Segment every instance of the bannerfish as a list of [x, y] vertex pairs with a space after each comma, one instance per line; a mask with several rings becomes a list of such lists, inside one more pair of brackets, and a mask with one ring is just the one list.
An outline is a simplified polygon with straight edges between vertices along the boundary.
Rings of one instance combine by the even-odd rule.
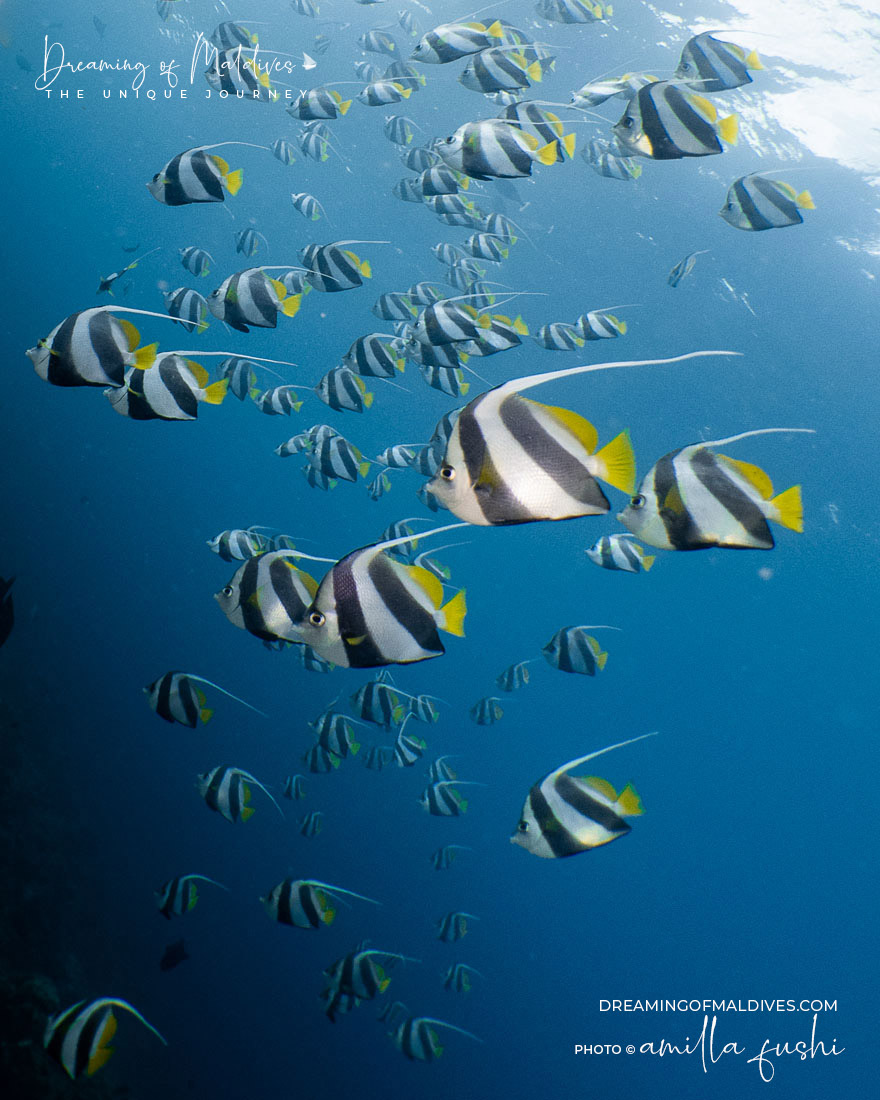
[[439, 1027], [457, 1032], [478, 1042], [484, 1042], [475, 1035], [455, 1025], [431, 1017], [409, 1017], [396, 1028], [391, 1037], [395, 1045], [406, 1058], [416, 1061], [433, 1061], [441, 1056], [444, 1049], [434, 1028]]
[[760, 174], [754, 173], [739, 178], [732, 183], [728, 191], [725, 203], [719, 212], [720, 216], [734, 228], [749, 231], [761, 231], [800, 224], [804, 221], [800, 211], [816, 209], [809, 191], [805, 190], [799, 193], [789, 184], [783, 181], [770, 179]]
[[340, 896], [351, 897], [377, 905], [381, 903], [355, 892], [315, 880], [306, 879], [298, 880], [287, 878], [277, 885], [265, 896], [260, 899], [270, 917], [280, 923], [306, 929], [316, 929], [333, 922], [336, 914], [335, 904]]
[[226, 690], [203, 677], [179, 671], [169, 671], [142, 690], [148, 697], [149, 705], [159, 717], [168, 722], [182, 724], [194, 729], [200, 720], [205, 724], [215, 712], [205, 707], [206, 699], [204, 694], [195, 684], [202, 683], [221, 692], [254, 712], [266, 717], [262, 712]]
[[248, 772], [238, 768], [229, 766], [218, 766], [198, 777], [197, 784], [199, 792], [210, 809], [218, 813], [231, 823], [247, 822], [254, 813], [254, 809], [248, 804], [252, 796], [250, 784], [262, 790], [277, 808], [279, 813], [283, 817], [283, 811], [267, 788]]
[[621, 118], [613, 128], [614, 135], [626, 155], [662, 160], [707, 156], [724, 152], [722, 142], [732, 145], [737, 142], [738, 119], [735, 113], [719, 119], [714, 103], [670, 81], [658, 81], [642, 87], [630, 101]]
[[132, 1014], [166, 1046], [168, 1041], [127, 1001], [114, 998], [100, 998], [91, 1002], [80, 1001], [49, 1019], [43, 1035], [43, 1046], [49, 1055], [59, 1062], [72, 1080], [84, 1074], [89, 1077], [105, 1064], [114, 1051], [110, 1045], [118, 1025], [112, 1009], [118, 1007]]
[[154, 894], [156, 898], [159, 911], [168, 921], [173, 916], [181, 916], [193, 909], [198, 901], [197, 881], [202, 881], [210, 883], [223, 889], [228, 890], [226, 886], [209, 877], [199, 874], [188, 874], [175, 877], [165, 882]]
[[647, 555], [642, 547], [631, 540], [635, 537], [628, 533], [617, 533], [603, 536], [592, 546], [584, 551], [589, 559], [601, 567], [609, 570], [636, 573], [643, 571], [649, 571], [655, 560], [655, 556]]

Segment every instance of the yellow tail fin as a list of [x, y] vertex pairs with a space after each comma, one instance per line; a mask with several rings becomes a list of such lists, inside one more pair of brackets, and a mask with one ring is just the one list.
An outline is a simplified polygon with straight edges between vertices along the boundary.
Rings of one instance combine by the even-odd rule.
[[803, 209], [815, 209], [815, 205], [809, 190], [805, 190], [796, 196], [796, 204]]
[[636, 470], [634, 453], [627, 428], [595, 454], [594, 459], [599, 468], [596, 476], [610, 485], [626, 493], [632, 493], [635, 487]]
[[738, 116], [734, 113], [720, 120], [718, 124], [719, 133], [723, 141], [730, 145], [736, 145], [738, 138]]
[[360, 264], [359, 270], [362, 275], [367, 278], [372, 278], [372, 272], [370, 262], [366, 260]]
[[632, 785], [628, 784], [621, 793], [617, 801], [616, 806], [619, 813], [623, 816], [638, 816], [643, 815], [644, 811], [638, 794]]
[[255, 811], [253, 807], [248, 806], [241, 809], [241, 818], [243, 822], [248, 821], [253, 815]]
[[656, 557], [652, 555], [642, 555], [641, 559], [641, 563], [642, 567], [645, 571], [649, 571], [654, 563], [656, 559]]
[[773, 498], [770, 503], [776, 508], [776, 520], [783, 526], [800, 533], [803, 532], [803, 507], [800, 486], [796, 484]]
[[543, 74], [540, 62], [536, 61], [526, 67], [526, 73], [530, 79], [536, 82], [541, 82]]
[[599, 669], [599, 670], [603, 670], [607, 662], [608, 655], [607, 651], [600, 651], [596, 656], [596, 663]]
[[456, 636], [464, 636], [464, 620], [467, 610], [464, 590], [462, 589], [445, 605], [440, 610], [440, 627], [447, 632]]
[[746, 57], [745, 62], [746, 67], [753, 70], [762, 70], [764, 67], [756, 51], [752, 50]]
[[234, 196], [238, 193], [243, 181], [243, 171], [240, 169], [228, 174], [224, 178], [229, 193]]
[[548, 165], [552, 164], [556, 162], [558, 145], [557, 141], [553, 140], [536, 151], [535, 157], [541, 164]]
[[565, 150], [570, 159], [573, 156], [576, 142], [576, 135], [573, 133], [569, 133], [562, 138], [562, 143]]
[[352, 100], [347, 100], [349, 101], [344, 101], [339, 104], [339, 112], [341, 115], [345, 115], [351, 106]]
[[229, 380], [224, 378], [215, 382], [204, 388], [202, 399], [209, 404], [218, 405], [222, 403], [227, 393]]
[[134, 363], [134, 367], [141, 370], [145, 370], [149, 368], [155, 363], [158, 347], [158, 343], [155, 343], [142, 347], [135, 352]]
[[280, 310], [286, 317], [294, 317], [298, 312], [300, 308], [302, 298], [301, 294], [297, 294], [286, 297], [280, 304]]

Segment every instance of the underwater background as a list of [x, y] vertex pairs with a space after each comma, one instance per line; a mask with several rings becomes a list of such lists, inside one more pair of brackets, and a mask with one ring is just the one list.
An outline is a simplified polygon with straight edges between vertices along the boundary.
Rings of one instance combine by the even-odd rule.
[[[410, 470], [391, 474], [392, 489], [374, 502], [362, 481], [310, 488], [296, 458], [280, 460], [271, 452], [312, 424], [332, 424], [369, 459], [396, 442], [426, 441], [443, 413], [466, 402], [429, 389], [411, 364], [397, 380], [403, 391], [369, 379], [376, 400], [364, 413], [334, 412], [310, 394], [289, 420], [228, 397], [220, 408], [203, 405], [196, 423], [142, 423], [115, 415], [99, 392], [47, 386], [23, 353], [94, 297], [99, 277], [158, 247], [116, 286], [114, 302], [163, 312], [162, 289], [190, 286], [205, 294], [250, 263], [295, 265], [309, 242], [390, 241], [354, 247], [373, 269], [363, 287], [331, 296], [311, 292], [295, 318], [244, 335], [213, 319], [204, 334], [132, 317], [145, 344], [227, 351], [299, 364], [276, 370], [312, 387], [360, 334], [390, 330], [369, 311], [378, 296], [421, 280], [443, 281], [430, 247], [472, 231], [443, 225], [418, 205], [398, 201], [391, 186], [408, 175], [382, 124], [397, 112], [422, 127], [414, 145], [500, 109], [457, 83], [463, 63], [424, 67], [426, 84], [401, 104], [371, 109], [358, 102], [330, 125], [336, 148], [324, 163], [299, 155], [291, 167], [256, 149], [219, 150], [245, 182], [223, 205], [161, 206], [144, 184], [177, 153], [203, 143], [295, 141], [283, 102], [221, 101], [207, 89], [198, 64], [190, 84], [193, 39], [226, 19], [252, 20], [265, 53], [314, 54], [318, 67], [287, 79], [293, 88], [353, 80], [359, 35], [411, 11], [420, 31], [469, 14], [448, 2], [323, 0], [313, 20], [279, 0], [168, 3], [166, 20], [151, 1], [120, 5], [7, 0], [1, 6], [5, 167], [2, 177], [6, 259], [1, 386], [4, 481], [0, 575], [14, 578], [15, 627], [0, 653], [0, 1057], [10, 1096], [497, 1096], [519, 1100], [540, 1089], [583, 1098], [630, 1092], [677, 1099], [764, 1095], [804, 1100], [861, 1094], [874, 1074], [878, 378], [874, 322], [880, 265], [876, 12], [869, 5], [616, 2], [611, 17], [589, 26], [548, 23], [521, 0], [494, 5], [485, 18], [504, 18], [552, 46], [558, 60], [530, 95], [565, 104], [572, 90], [607, 74], [639, 70], [670, 76], [692, 34], [716, 28], [762, 57], [751, 84], [716, 98], [740, 116], [740, 141], [722, 155], [662, 164], [643, 159], [638, 180], [604, 179], [590, 170], [579, 149], [606, 131], [624, 102], [612, 100], [565, 129], [574, 130], [579, 150], [571, 161], [536, 169], [531, 179], [470, 189], [478, 204], [505, 213], [525, 230], [494, 278], [520, 294], [503, 308], [534, 330], [592, 309], [628, 303], [626, 336], [569, 353], [547, 353], [526, 337], [519, 347], [475, 363], [488, 383], [595, 361], [662, 357], [727, 348], [742, 358], [694, 360], [569, 378], [531, 395], [588, 416], [605, 439], [631, 428], [640, 477], [665, 452], [757, 428], [814, 428], [815, 434], [757, 436], [730, 449], [769, 472], [777, 488], [802, 484], [804, 534], [777, 528], [773, 552], [660, 552], [649, 574], [598, 570], [585, 555], [627, 500], [611, 489], [608, 516], [446, 534], [440, 556], [467, 592], [466, 638], [448, 638], [440, 659], [390, 669], [401, 691], [441, 698], [438, 723], [417, 728], [429, 745], [417, 767], [363, 766], [367, 746], [392, 743], [394, 733], [357, 726], [361, 752], [329, 775], [309, 775], [300, 759], [315, 738], [307, 723], [374, 674], [340, 668], [322, 676], [227, 623], [212, 597], [238, 568], [210, 553], [206, 541], [255, 523], [292, 535], [306, 552], [337, 558], [378, 539], [390, 522], [424, 515], [427, 527], [455, 520], [428, 511], [415, 495], [425, 478]], [[632, 781], [645, 815], [632, 820], [632, 836], [569, 860], [539, 860], [509, 843], [530, 786], [563, 762], [656, 729], [660, 735], [601, 758], [597, 771], [618, 789]], [[813, 1015], [805, 1012], [718, 1013], [718, 1036], [749, 1053], [724, 1058], [704, 1072], [699, 1055], [575, 1055], [575, 1044], [680, 1043], [703, 1027], [703, 1013], [600, 1012], [600, 999], [820, 999], [837, 1002], [816, 1028], [845, 1053], [805, 1060], [780, 1056], [771, 1083], [746, 1061], [766, 1040], [809, 1042]], [[128, 999], [169, 1040], [167, 1047], [123, 1015], [113, 1059], [91, 1082], [73, 1081], [41, 1049], [47, 1015], [95, 996]], [[736, 232], [717, 216], [730, 182], [754, 170], [810, 188], [803, 225], [765, 233]], [[323, 969], [361, 942], [420, 959], [391, 969], [389, 991], [330, 1024], [318, 1001]], [[316, 931], [280, 926], [257, 900], [285, 877], [320, 878], [382, 903], [341, 905], [335, 922]], [[207, 688], [214, 716], [206, 726], [166, 725], [153, 714], [141, 689], [172, 668], [207, 677], [266, 712], [266, 718]], [[283, 820], [258, 789], [253, 820], [233, 825], [206, 811], [195, 777], [222, 763], [248, 770], [280, 798]], [[443, 1034], [444, 1056], [429, 1065], [405, 1060], [376, 1018], [379, 1006], [400, 999], [411, 1013], [449, 1021], [483, 1040]], [[596, 678], [564, 675], [541, 660], [541, 648], [560, 626], [607, 623], [608, 666]], [[136, 99], [130, 73], [61, 73], [48, 96], [36, 90], [46, 37], [63, 43], [68, 61], [127, 58], [150, 65]], [[432, 818], [418, 805], [426, 764], [449, 753], [467, 787], [468, 813]], [[152, 893], [174, 875], [197, 871], [223, 882], [229, 893], [205, 886], [198, 906], [169, 923], [161, 919]], [[478, 916], [460, 944], [437, 941], [435, 925], [448, 911]], [[482, 973], [467, 996], [443, 990], [442, 973], [466, 961]], [[178, 249], [197, 244], [215, 257], [211, 275], [198, 279], [180, 266]], [[535, 656], [529, 684], [510, 696], [495, 687], [504, 668]], [[504, 717], [491, 726], [476, 725], [468, 708], [484, 696], [500, 696]], [[253, 261], [235, 254], [234, 232], [253, 227], [266, 236]], [[164, 99], [160, 62], [175, 58], [186, 99]], [[304, 190], [321, 200], [326, 220], [304, 220], [289, 201]], [[158, 967], [168, 942], [184, 937], [188, 959], [167, 972]], [[430, 855], [446, 843], [471, 848], [436, 872]], [[305, 773], [302, 803], [281, 800], [285, 776]], [[666, 275], [686, 255], [705, 249], [675, 289]], [[325, 813], [316, 837], [300, 834], [302, 812]], [[417, 38], [391, 28], [405, 58]], [[330, 39], [325, 53], [312, 48], [316, 33]]]

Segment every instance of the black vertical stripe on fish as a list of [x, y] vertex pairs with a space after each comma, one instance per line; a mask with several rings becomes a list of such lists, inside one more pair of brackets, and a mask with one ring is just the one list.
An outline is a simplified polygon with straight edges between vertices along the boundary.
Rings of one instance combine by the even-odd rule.
[[394, 566], [380, 554], [374, 556], [367, 566], [367, 574], [380, 596], [386, 608], [402, 628], [410, 634], [422, 649], [438, 653], [445, 653], [433, 615], [420, 605], [402, 582]]
[[[353, 561], [358, 561], [359, 555], [355, 554], [341, 561], [334, 567], [332, 578], [334, 601], [337, 608], [339, 633], [345, 647], [345, 651], [352, 667], [373, 667], [384, 663], [384, 657], [371, 636], [360, 601], [352, 567]], [[352, 644], [351, 639], [358, 639], [357, 644]]]
[[775, 544], [773, 536], [763, 512], [750, 496], [746, 494], [738, 484], [731, 480], [729, 473], [720, 467], [715, 456], [708, 450], [700, 449], [692, 456], [689, 465], [698, 480], [743, 528], [751, 538], [760, 544], [768, 544], [771, 549]]
[[77, 1077], [87, 1071], [93, 1048], [111, 1013], [110, 1008], [103, 1012], [95, 1011], [89, 1014], [82, 1026], [77, 1037], [73, 1076]]
[[[679, 450], [662, 457], [655, 466], [654, 479], [654, 488], [660, 517], [666, 530], [667, 536], [673, 548], [681, 550], [691, 549], [701, 544], [702, 540], [700, 530], [685, 506], [678, 489], [674, 461], [681, 451]], [[677, 507], [673, 509], [665, 504], [669, 495], [674, 491]]]

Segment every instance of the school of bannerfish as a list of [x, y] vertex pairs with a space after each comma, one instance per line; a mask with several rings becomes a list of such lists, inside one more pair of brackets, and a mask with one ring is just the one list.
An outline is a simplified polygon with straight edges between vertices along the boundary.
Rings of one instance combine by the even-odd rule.
[[[204, 332], [210, 315], [240, 334], [295, 318], [308, 296], [356, 290], [372, 277], [372, 262], [360, 253], [390, 242], [341, 240], [302, 247], [299, 265], [250, 267], [230, 274], [207, 297], [186, 286], [165, 293], [166, 314], [114, 305], [88, 306], [64, 318], [27, 353], [39, 377], [56, 386], [101, 386], [115, 412], [133, 419], [190, 420], [231, 394], [270, 415], [291, 415], [312, 395], [334, 410], [362, 413], [373, 406], [374, 391], [413, 363], [428, 385], [456, 399], [469, 394], [471, 361], [518, 346], [530, 332], [521, 317], [492, 311], [498, 300], [486, 272], [506, 260], [524, 231], [501, 213], [484, 208], [468, 193], [473, 180], [490, 201], [493, 180], [524, 178], [572, 159], [576, 139], [556, 110], [576, 115], [617, 98], [625, 104], [621, 118], [584, 147], [583, 158], [600, 176], [629, 183], [641, 175], [641, 162], [718, 155], [737, 138], [737, 116], [721, 116], [710, 95], [746, 85], [762, 66], [756, 54], [704, 31], [686, 42], [671, 80], [641, 72], [594, 80], [573, 92], [568, 106], [522, 96], [554, 69], [553, 48], [499, 18], [445, 23], [421, 35], [422, 4], [400, 12], [396, 38], [383, 26], [358, 36], [357, 45], [372, 58], [354, 66], [363, 90], [347, 100], [329, 85], [304, 89], [285, 109], [301, 130], [266, 147], [243, 141], [206, 144], [174, 154], [146, 184], [152, 198], [167, 206], [222, 202], [242, 191], [244, 174], [215, 150], [254, 147], [290, 166], [299, 152], [322, 163], [340, 151], [328, 122], [343, 117], [353, 105], [388, 106], [430, 91], [430, 66], [461, 62], [461, 84], [483, 95], [481, 111], [446, 136], [415, 144], [416, 123], [400, 114], [386, 117], [384, 132], [412, 174], [392, 185], [399, 200], [424, 205], [441, 223], [470, 233], [463, 242], [441, 241], [431, 250], [444, 267], [442, 281], [382, 292], [372, 310], [392, 331], [364, 334], [321, 379], [289, 382], [272, 367], [297, 367], [291, 361], [250, 356], [241, 349], [209, 353], [144, 345], [129, 316], [171, 318], [189, 334]], [[763, 469], [717, 450], [752, 436], [805, 428], [757, 428], [713, 442], [681, 443], [654, 463], [637, 487], [634, 451], [627, 430], [600, 446], [598, 430], [577, 412], [536, 402], [522, 392], [561, 379], [602, 370], [665, 367], [693, 358], [733, 356], [737, 352], [711, 349], [649, 360], [593, 363], [502, 381], [444, 416], [422, 442], [394, 443], [372, 460], [329, 425], [318, 423], [278, 445], [277, 456], [302, 456], [307, 484], [323, 491], [370, 476], [369, 496], [376, 501], [409, 469], [429, 479], [417, 496], [430, 510], [448, 509], [459, 522], [423, 529], [426, 517], [408, 517], [338, 560], [298, 551], [294, 538], [269, 528], [228, 529], [209, 541], [209, 549], [238, 568], [215, 598], [229, 622], [275, 648], [293, 647], [305, 669], [321, 673], [337, 667], [380, 670], [351, 694], [351, 716], [331, 706], [311, 722], [315, 741], [301, 757], [307, 774], [330, 774], [361, 750], [354, 726], [385, 732], [389, 743], [369, 745], [362, 756], [368, 769], [416, 766], [428, 747], [411, 723], [436, 724], [441, 700], [400, 691], [386, 666], [442, 656], [441, 632], [464, 635], [465, 592], [422, 540], [455, 529], [562, 520], [610, 512], [603, 485], [630, 496], [618, 518], [627, 531], [600, 537], [585, 553], [599, 568], [645, 573], [656, 560], [640, 543], [662, 550], [773, 548], [772, 523], [802, 531], [800, 487], [777, 493]], [[631, 831], [626, 819], [643, 813], [640, 798], [631, 784], [619, 792], [605, 778], [569, 774], [594, 758], [652, 735], [645, 733], [554, 767], [529, 790], [510, 840], [541, 858], [563, 858], [609, 843]], [[71, 1077], [92, 1074], [107, 1061], [120, 1007], [165, 1041], [128, 1001], [104, 997], [76, 1003], [47, 1022], [44, 1045]], [[761, 231], [800, 224], [813, 199], [784, 182], [754, 172], [731, 182], [719, 215], [735, 229]], [[395, 964], [419, 961], [362, 943], [327, 967], [321, 1005], [331, 1020], [386, 992]], [[271, 98], [272, 82], [257, 60], [258, 36], [246, 23], [228, 20], [209, 36], [216, 49], [204, 75], [211, 90], [243, 98]], [[339, 900], [380, 903], [343, 885], [286, 877], [260, 899], [270, 919], [295, 928], [317, 930], [335, 920]], [[167, 671], [143, 690], [159, 718], [194, 728], [212, 717], [204, 689], [236, 696], [194, 672]], [[209, 808], [234, 824], [249, 820], [254, 788], [284, 811], [264, 783], [240, 767], [220, 763], [198, 777], [197, 789]], [[413, 1014], [395, 1001], [378, 1014], [395, 1046], [409, 1059], [428, 1062], [442, 1054], [439, 1030], [483, 1040], [447, 1021]], [[594, 306], [575, 321], [545, 321], [532, 338], [542, 350], [572, 351], [628, 331], [615, 306]], [[541, 650], [551, 668], [588, 677], [602, 671], [609, 656], [592, 632], [614, 626], [563, 625]], [[431, 762], [419, 802], [430, 815], [455, 818], [468, 810], [465, 781], [442, 754]], [[557, 26], [608, 22], [613, 6], [587, 0], [538, 0], [542, 38]], [[173, 876], [155, 892], [159, 911], [167, 919], [183, 916], [198, 902], [197, 882], [227, 888], [203, 874]], [[499, 671], [494, 687], [508, 696], [528, 684], [535, 654]], [[457, 910], [437, 918], [437, 939], [455, 944], [477, 917]], [[179, 261], [192, 276], [207, 277], [215, 264], [206, 249], [180, 242]], [[492, 725], [505, 714], [500, 696], [486, 695], [469, 709], [475, 724]], [[321, 200], [304, 192], [290, 194], [293, 207], [309, 224], [328, 220]], [[445, 988], [466, 994], [479, 970], [456, 961], [442, 977]], [[191, 31], [176, 0], [158, 0], [158, 14], [179, 36]], [[267, 239], [251, 228], [235, 234], [236, 252], [252, 259]], [[313, 70], [330, 40], [320, 33], [300, 56], [303, 72]], [[311, 781], [297, 773], [283, 779], [283, 799], [305, 799]], [[446, 870], [465, 846], [449, 843], [429, 856], [435, 870]], [[297, 822], [303, 837], [318, 836], [326, 815], [314, 808]], [[99, 294], [155, 253], [154, 248], [100, 281]], [[694, 252], [669, 272], [673, 287], [694, 268]], [[319, 8], [311, 0], [292, 0], [295, 13], [314, 18]], [[215, 380], [199, 358], [223, 357]], [[305, 570], [312, 561], [330, 566], [319, 581]], [[260, 373], [276, 374], [281, 384], [260, 390]]]

